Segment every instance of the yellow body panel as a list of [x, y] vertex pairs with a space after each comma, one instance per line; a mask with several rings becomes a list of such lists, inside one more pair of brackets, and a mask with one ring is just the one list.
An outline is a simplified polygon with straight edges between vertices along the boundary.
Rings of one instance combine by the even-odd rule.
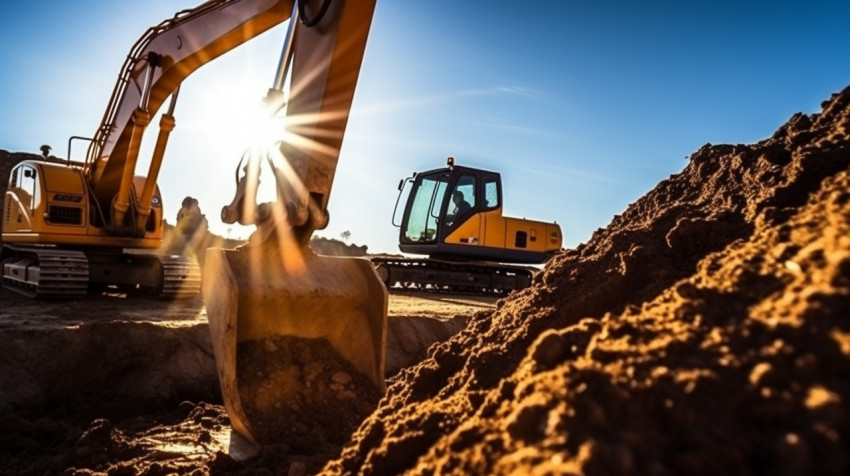
[[57, 193], [72, 194], [81, 196], [85, 194], [85, 188], [82, 175], [79, 168], [56, 164], [40, 163], [44, 179], [44, 186], [48, 194], [51, 193]]
[[9, 232], [23, 230], [32, 230], [32, 225], [30, 205], [24, 203], [31, 203], [31, 198], [29, 193], [18, 187], [8, 188], [5, 194], [4, 201], [3, 241], [6, 241], [6, 233]]
[[154, 238], [129, 238], [113, 237], [102, 235], [78, 235], [44, 232], [38, 233], [32, 232], [10, 233], [4, 232], [2, 236], [3, 242], [11, 244], [15, 243], [22, 244], [50, 244], [80, 246], [89, 246], [119, 248], [129, 248], [152, 249], [158, 248], [161, 244], [161, 240]]
[[445, 243], [477, 246], [483, 242], [482, 238], [483, 234], [481, 225], [483, 213], [473, 215], [466, 219], [451, 233], [445, 239]]
[[[473, 215], [467, 219], [444, 240], [448, 244], [452, 244], [487, 247], [496, 249], [538, 252], [545, 253], [559, 250], [562, 245], [562, 238], [560, 228], [558, 224], [520, 218], [506, 217], [502, 216], [502, 209], [498, 208], [493, 210]], [[525, 240], [519, 239], [524, 232]]]
[[[81, 170], [78, 166], [34, 161], [24, 161], [19, 165], [35, 172], [35, 178], [27, 177], [26, 183], [16, 183], [7, 189], [4, 199], [2, 238], [4, 243], [52, 244], [156, 249], [160, 244], [162, 236], [162, 215], [161, 200], [158, 189], [154, 196], [153, 224], [143, 237], [110, 236], [91, 219], [90, 213], [94, 212]], [[144, 183], [144, 177], [135, 177], [134, 188], [139, 192]]]

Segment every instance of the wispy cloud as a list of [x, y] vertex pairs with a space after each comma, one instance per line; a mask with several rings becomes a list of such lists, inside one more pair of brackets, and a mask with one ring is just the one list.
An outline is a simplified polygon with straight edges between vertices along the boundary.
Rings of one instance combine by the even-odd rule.
[[545, 94], [540, 91], [535, 89], [522, 86], [500, 86], [493, 89], [503, 93], [523, 96], [532, 99], [541, 100]]
[[502, 130], [519, 134], [534, 135], [550, 135], [551, 132], [515, 124], [509, 124], [492, 121], [488, 122], [482, 121], [468, 121], [467, 124], [478, 127]]
[[536, 97], [540, 93], [532, 89], [520, 86], [495, 86], [491, 87], [450, 91], [417, 97], [409, 97], [388, 102], [371, 102], [360, 107], [358, 112], [365, 115], [417, 108], [424, 106], [429, 106], [471, 97], [507, 95], [530, 97]]
[[535, 167], [537, 168], [519, 166], [520, 169], [527, 172], [548, 177], [557, 177], [569, 181], [580, 180], [584, 181], [589, 180], [602, 183], [613, 184], [621, 183], [621, 181], [606, 175], [602, 175], [568, 167], [558, 166], [552, 166], [550, 161], [540, 162], [549, 164], [546, 168]]
[[[352, 111], [353, 115], [369, 116], [394, 112], [417, 110], [441, 104], [455, 103], [466, 98], [483, 97], [505, 97], [509, 96], [518, 97], [539, 101], [544, 94], [539, 91], [528, 87], [513, 85], [515, 86], [495, 86], [484, 88], [469, 89], [452, 91], [416, 97], [410, 97], [384, 102], [371, 102], [362, 104]], [[520, 124], [514, 124], [502, 122], [495, 120], [487, 121], [466, 121], [465, 123], [476, 127], [493, 129], [527, 135], [555, 135], [550, 131], [542, 130]]]

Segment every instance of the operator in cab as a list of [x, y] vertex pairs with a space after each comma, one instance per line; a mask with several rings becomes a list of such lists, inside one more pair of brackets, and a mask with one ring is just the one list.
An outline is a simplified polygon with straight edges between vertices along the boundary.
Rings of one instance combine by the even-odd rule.
[[452, 193], [452, 201], [454, 205], [454, 209], [452, 213], [447, 216], [447, 223], [449, 226], [453, 225], [456, 220], [466, 214], [471, 209], [471, 205], [466, 201], [462, 192], [457, 190]]

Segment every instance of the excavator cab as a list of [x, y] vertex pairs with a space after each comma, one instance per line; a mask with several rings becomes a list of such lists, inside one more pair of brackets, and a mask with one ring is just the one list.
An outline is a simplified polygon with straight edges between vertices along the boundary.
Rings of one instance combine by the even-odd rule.
[[557, 224], [503, 216], [502, 183], [499, 173], [454, 164], [454, 159], [449, 157], [447, 167], [415, 174], [400, 184], [400, 196], [406, 188], [410, 189], [400, 225], [399, 248], [402, 252], [429, 256], [433, 258], [475, 260], [517, 263], [543, 263], [561, 248], [561, 232]]
[[[412, 180], [413, 188], [401, 227], [400, 241], [403, 252], [416, 252], [411, 246], [421, 245], [434, 245], [441, 241], [475, 212], [498, 206], [498, 192], [500, 182], [498, 174], [479, 170], [453, 167], [426, 172], [419, 174]], [[480, 200], [477, 184], [486, 181], [490, 192], [490, 199]]]

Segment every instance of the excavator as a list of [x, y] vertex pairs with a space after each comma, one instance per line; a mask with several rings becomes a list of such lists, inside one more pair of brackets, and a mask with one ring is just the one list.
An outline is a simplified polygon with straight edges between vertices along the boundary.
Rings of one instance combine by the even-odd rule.
[[[90, 142], [85, 162], [26, 160], [13, 169], [3, 211], [3, 249], [0, 259], [4, 286], [35, 297], [75, 296], [101, 284], [148, 288], [161, 295], [193, 294], [201, 285], [224, 402], [234, 430], [251, 442], [258, 443], [260, 431], [279, 413], [292, 410], [268, 401], [268, 381], [252, 387], [249, 379], [266, 358], [253, 360], [244, 350], [250, 342], [265, 342], [272, 349], [278, 337], [327, 342], [333, 352], [381, 393], [385, 390], [384, 369], [388, 294], [371, 263], [365, 259], [316, 256], [307, 246], [314, 231], [328, 225], [328, 201], [375, 7], [375, 0], [209, 0], [149, 28], [132, 48], [124, 64], [101, 123]], [[159, 256], [151, 252], [162, 240], [162, 201], [156, 182], [175, 123], [174, 112], [181, 83], [196, 69], [285, 21], [288, 25], [274, 80], [263, 102], [271, 118], [283, 119], [279, 136], [238, 165], [235, 200], [222, 210], [222, 220], [257, 226], [246, 245], [233, 250], [207, 249], [201, 282], [196, 265], [178, 257]], [[165, 105], [146, 176], [135, 173], [142, 137], [156, 112]], [[260, 170], [272, 170], [277, 201], [256, 203]]]
[[379, 256], [372, 258], [380, 278], [388, 288], [415, 291], [492, 295], [501, 295], [530, 285], [534, 268], [516, 264], [543, 264], [562, 248], [562, 236], [559, 224], [527, 219], [503, 216], [502, 181], [499, 173], [457, 165], [453, 157], [448, 157], [446, 167], [419, 173], [400, 181], [396, 212], [403, 193], [408, 193], [400, 223], [393, 216], [393, 224], [400, 228], [399, 248], [403, 253], [429, 256], [425, 258]]

